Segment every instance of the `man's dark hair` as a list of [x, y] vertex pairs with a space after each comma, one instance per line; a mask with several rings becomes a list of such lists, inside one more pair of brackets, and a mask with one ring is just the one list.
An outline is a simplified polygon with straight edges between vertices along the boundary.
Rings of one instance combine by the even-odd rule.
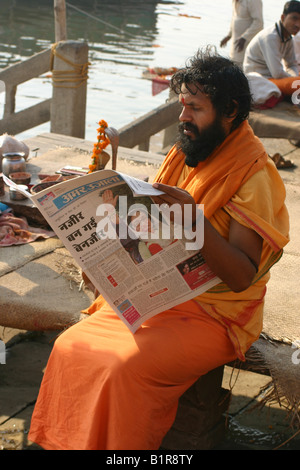
[[237, 114], [232, 123], [232, 130], [236, 129], [242, 122], [248, 118], [251, 108], [252, 100], [248, 80], [238, 65], [230, 60], [219, 55], [212, 48], [208, 48], [204, 51], [200, 50], [190, 59], [185, 68], [180, 69], [172, 76], [170, 87], [176, 94], [180, 94], [183, 83], [190, 93], [194, 94], [189, 87], [189, 85], [194, 85], [201, 91], [208, 95], [218, 115], [228, 117]]
[[290, 1], [286, 2], [284, 6], [283, 13], [285, 15], [295, 12], [300, 14], [300, 2], [295, 0], [294, 1]]

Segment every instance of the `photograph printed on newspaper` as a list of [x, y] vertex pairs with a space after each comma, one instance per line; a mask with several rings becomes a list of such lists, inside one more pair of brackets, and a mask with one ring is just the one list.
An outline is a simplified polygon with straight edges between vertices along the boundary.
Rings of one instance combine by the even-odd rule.
[[168, 207], [163, 210], [152, 201], [151, 197], [161, 193], [150, 184], [111, 170], [102, 170], [56, 184], [30, 197], [31, 199], [82, 269], [97, 289], [131, 331], [133, 334], [144, 321], [165, 310], [197, 296], [220, 282], [213, 272], [209, 269], [199, 251], [198, 244], [192, 243], [196, 233], [183, 229], [181, 214], [180, 220], [173, 216], [172, 223]]

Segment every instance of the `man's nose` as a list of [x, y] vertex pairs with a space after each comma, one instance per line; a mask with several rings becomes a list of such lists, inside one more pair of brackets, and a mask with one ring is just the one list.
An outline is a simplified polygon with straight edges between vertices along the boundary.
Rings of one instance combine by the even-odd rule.
[[180, 114], [179, 119], [182, 122], [191, 121], [191, 117], [189, 112], [188, 111], [188, 110], [184, 105]]

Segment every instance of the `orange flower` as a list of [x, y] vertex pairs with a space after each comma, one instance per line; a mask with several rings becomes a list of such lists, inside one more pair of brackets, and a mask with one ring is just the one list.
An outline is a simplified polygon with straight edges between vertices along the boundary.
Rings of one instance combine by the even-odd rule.
[[98, 139], [97, 143], [94, 144], [92, 157], [92, 164], [88, 166], [90, 170], [89, 173], [90, 173], [98, 169], [99, 157], [104, 149], [105, 149], [110, 142], [109, 138], [105, 135], [105, 130], [108, 126], [105, 120], [100, 120], [98, 124], [101, 126], [97, 129], [98, 135]]

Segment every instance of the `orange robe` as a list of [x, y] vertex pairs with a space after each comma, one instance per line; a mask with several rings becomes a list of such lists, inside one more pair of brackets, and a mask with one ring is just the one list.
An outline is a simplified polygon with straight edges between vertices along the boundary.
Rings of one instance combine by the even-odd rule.
[[88, 310], [89, 318], [71, 327], [58, 338], [49, 359], [32, 419], [29, 438], [46, 449], [158, 450], [164, 436], [174, 421], [179, 397], [203, 374], [238, 357], [243, 358], [246, 350], [259, 335], [262, 325], [262, 308], [269, 268], [281, 255], [283, 246], [288, 242], [288, 217], [284, 203], [285, 195], [282, 181], [272, 161], [267, 156], [259, 140], [255, 136], [246, 121], [224, 141], [207, 160], [185, 174], [184, 155], [175, 148], [171, 151], [157, 176], [157, 180], [172, 185], [178, 185], [190, 191], [197, 203], [204, 203], [205, 215], [224, 237], [228, 236], [230, 216], [260, 232], [264, 240], [263, 253], [256, 282], [244, 292], [235, 295], [222, 283], [198, 297], [159, 314], [148, 320], [133, 335], [100, 295]]

